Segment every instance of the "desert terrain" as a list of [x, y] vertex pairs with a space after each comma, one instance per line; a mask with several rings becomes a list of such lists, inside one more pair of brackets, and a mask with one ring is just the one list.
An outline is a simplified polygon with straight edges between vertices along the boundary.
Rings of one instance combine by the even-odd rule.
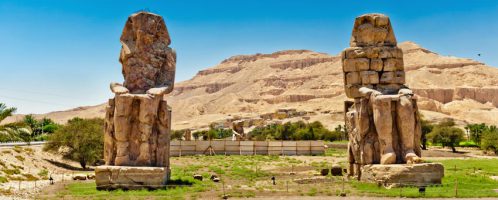
[[[217, 65], [200, 71], [191, 79], [176, 83], [174, 91], [166, 97], [173, 109], [173, 129], [195, 129], [207, 127], [210, 123], [223, 121], [234, 118], [257, 118], [264, 113], [271, 113], [283, 108], [291, 108], [308, 113], [309, 121], [318, 120], [332, 129], [343, 122], [343, 103], [346, 98], [343, 88], [343, 74], [341, 70], [341, 60], [339, 56], [305, 50], [287, 50], [268, 54], [241, 55], [228, 58], [222, 61]], [[461, 126], [470, 123], [482, 123], [498, 125], [498, 68], [492, 67], [474, 60], [441, 55], [424, 48], [413, 42], [402, 42], [397, 45], [403, 50], [407, 84], [419, 97], [418, 104], [424, 117], [431, 121], [438, 121], [445, 118], [453, 118]], [[105, 103], [97, 106], [83, 107], [37, 115], [36, 117], [48, 117], [62, 124], [74, 117], [90, 118], [104, 116]], [[21, 119], [23, 115], [17, 115], [3, 121], [6, 123]], [[303, 118], [299, 117], [290, 120], [299, 120]]]

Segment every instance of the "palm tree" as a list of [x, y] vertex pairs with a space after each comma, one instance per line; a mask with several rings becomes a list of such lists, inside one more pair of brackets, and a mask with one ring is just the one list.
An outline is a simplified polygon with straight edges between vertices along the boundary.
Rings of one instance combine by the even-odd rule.
[[[0, 126], [0, 141], [10, 141], [21, 140], [29, 142], [27, 135], [31, 135], [30, 131], [28, 129], [24, 128], [24, 123], [22, 122], [12, 122], [14, 123], [9, 123], [1, 125]], [[0, 123], [5, 119], [13, 114], [17, 109], [12, 107], [8, 108], [7, 107], [4, 103], [0, 103]]]

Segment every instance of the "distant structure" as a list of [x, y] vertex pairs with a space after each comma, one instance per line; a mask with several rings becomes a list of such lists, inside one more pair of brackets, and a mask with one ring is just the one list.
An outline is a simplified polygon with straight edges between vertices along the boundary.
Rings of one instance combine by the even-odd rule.
[[119, 59], [122, 65], [122, 71], [125, 79], [124, 84], [111, 83], [111, 90], [116, 96], [109, 100], [106, 110], [105, 124], [104, 153], [105, 166], [96, 167], [96, 181], [98, 189], [111, 189], [120, 188], [127, 189], [150, 188], [160, 187], [165, 184], [170, 175], [169, 156], [171, 121], [171, 110], [163, 96], [171, 92], [174, 86], [176, 59], [176, 52], [169, 46], [171, 42], [164, 20], [161, 16], [147, 12], [139, 12], [129, 16], [120, 39], [122, 47]]
[[[350, 166], [349, 175], [356, 176], [361, 180], [367, 180], [384, 183], [388, 185], [398, 181], [408, 182], [416, 184], [440, 184], [443, 173], [442, 164], [429, 164], [409, 165], [418, 169], [413, 170], [407, 165], [390, 165], [394, 164], [411, 164], [422, 163], [420, 142], [421, 128], [416, 99], [412, 91], [404, 85], [405, 79], [403, 56], [402, 50], [398, 47], [389, 17], [381, 14], [366, 14], [356, 18], [349, 47], [342, 52], [342, 65], [344, 74], [345, 92], [348, 97], [355, 101], [345, 101], [345, 121], [349, 135], [348, 154]], [[410, 173], [420, 172], [420, 170], [426, 172], [419, 176], [409, 176]], [[404, 175], [389, 169], [402, 168]]]

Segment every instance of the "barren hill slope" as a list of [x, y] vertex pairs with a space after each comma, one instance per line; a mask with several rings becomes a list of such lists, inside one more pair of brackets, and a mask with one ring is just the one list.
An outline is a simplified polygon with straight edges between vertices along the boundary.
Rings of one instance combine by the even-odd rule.
[[[289, 50], [276, 52], [271, 54], [261, 54], [234, 56], [227, 59], [215, 66], [198, 72], [192, 79], [177, 83], [174, 91], [167, 97], [173, 109], [173, 129], [190, 128], [204, 126], [211, 122], [237, 116], [255, 117], [261, 114], [275, 111], [280, 108], [294, 108], [300, 111], [308, 111], [317, 113], [312, 119], [320, 120], [332, 127], [342, 122], [343, 102], [346, 98], [343, 91], [343, 76], [341, 68], [341, 61], [339, 56], [305, 50]], [[432, 120], [436, 120], [446, 117], [452, 117], [463, 123], [470, 122], [474, 123], [483, 122], [498, 125], [498, 68], [491, 67], [473, 60], [440, 55], [423, 48], [412, 42], [403, 42], [398, 45], [404, 52], [405, 69], [407, 73], [407, 84], [420, 96], [419, 105], [425, 117]], [[103, 105], [93, 107], [83, 108], [68, 111], [49, 113], [44, 115], [62, 123], [73, 116], [87, 117], [103, 117], [104, 113]]]

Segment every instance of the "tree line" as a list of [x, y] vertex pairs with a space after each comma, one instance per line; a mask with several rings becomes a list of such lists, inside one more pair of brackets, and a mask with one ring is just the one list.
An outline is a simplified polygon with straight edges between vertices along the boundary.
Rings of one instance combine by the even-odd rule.
[[444, 147], [450, 147], [454, 153], [457, 146], [470, 147], [477, 147], [485, 151], [491, 151], [498, 155], [498, 130], [496, 126], [491, 125], [489, 126], [483, 123], [479, 124], [469, 124], [464, 127], [466, 132], [462, 129], [455, 126], [454, 120], [450, 119], [446, 119], [438, 123], [434, 124], [424, 120], [421, 121], [422, 133], [422, 148], [426, 149], [428, 141], [435, 145], [440, 145]]
[[[33, 115], [26, 115], [22, 120], [15, 122], [10, 123], [6, 123], [0, 126], [0, 142], [7, 142], [20, 141], [28, 143], [32, 141], [43, 141], [47, 139], [49, 135], [55, 132], [61, 125], [57, 124], [50, 119], [46, 118], [43, 118], [40, 120], [35, 119]], [[0, 123], [8, 117], [13, 115], [17, 109], [12, 107], [8, 107], [4, 104], [0, 102]]]

